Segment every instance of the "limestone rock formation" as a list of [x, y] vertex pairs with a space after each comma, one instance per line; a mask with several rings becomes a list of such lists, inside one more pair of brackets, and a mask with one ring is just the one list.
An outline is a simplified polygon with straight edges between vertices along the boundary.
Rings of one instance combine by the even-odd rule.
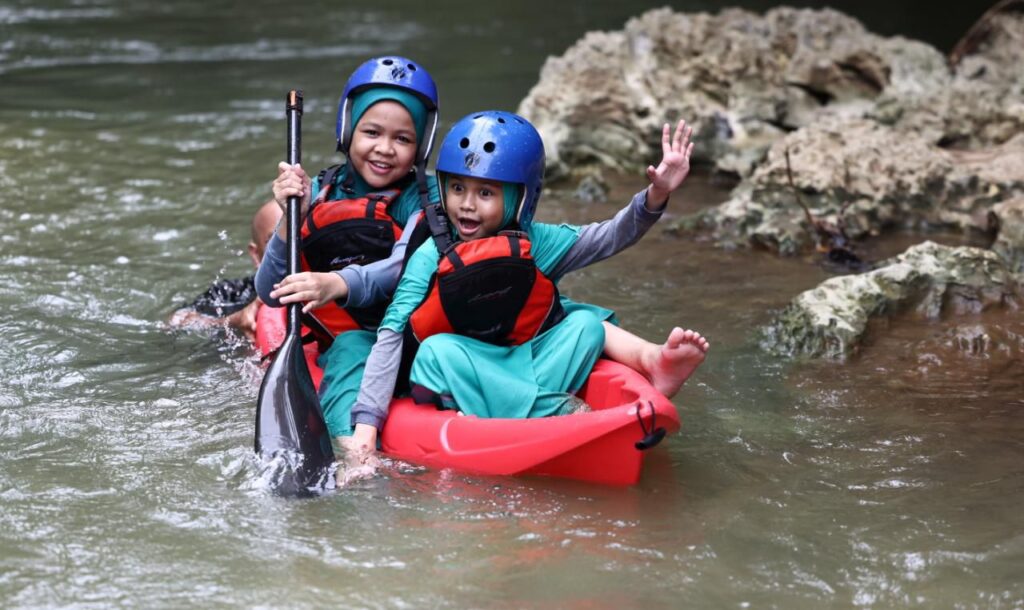
[[736, 244], [750, 243], [791, 255], [811, 245], [815, 236], [799, 203], [803, 202], [815, 217], [843, 227], [853, 240], [895, 226], [907, 228], [941, 228], [983, 232], [989, 230], [989, 212], [995, 203], [1024, 193], [1024, 133], [996, 148], [983, 151], [948, 151], [933, 145], [920, 135], [898, 132], [866, 119], [829, 119], [793, 133], [772, 145], [765, 162], [737, 188], [727, 202], [678, 223], [683, 228], [706, 228], [721, 242]]
[[981, 42], [971, 47], [952, 70], [943, 55], [928, 44], [899, 37], [881, 37], [866, 30], [857, 20], [833, 10], [811, 10], [780, 7], [761, 15], [731, 8], [717, 13], [680, 14], [666, 8], [653, 10], [629, 21], [621, 31], [589, 33], [561, 56], [547, 59], [538, 82], [519, 106], [519, 112], [536, 124], [545, 141], [551, 179], [595, 165], [630, 172], [638, 171], [660, 153], [659, 125], [684, 117], [697, 127], [695, 158], [742, 177], [751, 174], [772, 144], [790, 132], [829, 118], [868, 118], [931, 143], [976, 148], [1002, 144], [1024, 128], [1024, 16], [1013, 12], [1002, 14]]
[[948, 313], [979, 312], [987, 308], [1001, 306], [1019, 307], [1023, 276], [1012, 273], [1005, 261], [993, 251], [978, 248], [941, 246], [932, 242], [923, 242], [867, 273], [832, 278], [798, 296], [764, 329], [762, 347], [781, 355], [843, 360], [856, 352], [872, 318], [913, 310], [926, 318], [935, 319]]
[[992, 249], [1003, 258], [1014, 273], [1024, 274], [1024, 196], [1001, 203], [993, 207], [990, 216], [991, 226], [998, 235]]

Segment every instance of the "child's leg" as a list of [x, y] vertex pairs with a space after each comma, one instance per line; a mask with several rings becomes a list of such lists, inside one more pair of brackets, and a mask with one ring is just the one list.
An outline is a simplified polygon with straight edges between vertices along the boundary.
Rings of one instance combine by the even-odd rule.
[[605, 341], [604, 322], [591, 311], [579, 310], [571, 312], [559, 323], [530, 342], [539, 390], [531, 417], [563, 415], [581, 411], [584, 403], [573, 395], [581, 389], [602, 352]]
[[444, 407], [457, 409], [466, 414], [486, 418], [527, 418], [537, 393], [528, 346], [505, 347], [488, 344], [471, 338], [450, 334], [439, 334], [427, 338], [420, 346], [410, 371], [410, 380], [414, 386], [421, 386], [438, 395]]
[[645, 375], [656, 389], [667, 397], [673, 397], [692, 373], [703, 361], [709, 346], [708, 341], [695, 331], [674, 328], [663, 345], [657, 345], [643, 339], [608, 322], [604, 322], [605, 336], [604, 352], [610, 358], [624, 364]]
[[413, 363], [410, 375], [411, 381], [439, 395], [444, 405], [481, 417], [530, 418], [563, 413], [567, 406], [573, 406], [572, 393], [581, 388], [604, 346], [604, 333], [601, 321], [588, 312], [575, 312], [540, 336], [522, 345], [511, 347], [495, 346], [465, 337], [447, 334], [434, 335], [423, 342]]

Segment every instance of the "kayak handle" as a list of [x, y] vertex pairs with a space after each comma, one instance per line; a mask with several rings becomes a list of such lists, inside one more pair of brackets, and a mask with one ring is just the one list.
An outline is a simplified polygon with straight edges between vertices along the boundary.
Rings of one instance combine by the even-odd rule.
[[664, 427], [656, 427], [656, 410], [652, 401], [647, 401], [647, 404], [650, 409], [650, 424], [649, 428], [645, 423], [641, 413], [643, 402], [638, 400], [636, 414], [641, 430], [644, 434], [643, 438], [635, 443], [635, 448], [642, 451], [652, 448], [658, 445], [665, 436], [667, 432]]

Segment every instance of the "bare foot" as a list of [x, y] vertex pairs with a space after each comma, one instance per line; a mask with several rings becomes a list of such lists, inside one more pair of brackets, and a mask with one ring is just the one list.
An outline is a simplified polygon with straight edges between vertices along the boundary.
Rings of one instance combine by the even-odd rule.
[[703, 361], [709, 346], [708, 341], [697, 332], [676, 327], [672, 330], [664, 344], [660, 346], [652, 344], [644, 352], [642, 359], [644, 372], [656, 389], [667, 397], [673, 397], [693, 372]]

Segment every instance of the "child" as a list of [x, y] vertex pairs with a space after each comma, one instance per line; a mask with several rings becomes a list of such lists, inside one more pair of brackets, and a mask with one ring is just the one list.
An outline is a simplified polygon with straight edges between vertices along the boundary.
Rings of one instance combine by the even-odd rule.
[[[670, 195], [684, 180], [689, 170], [691, 130], [681, 120], [672, 138], [667, 123], [663, 130], [663, 160], [646, 171], [652, 183], [611, 220], [580, 227], [531, 223], [541, 188], [544, 164], [543, 144], [536, 130], [523, 118], [508, 112], [488, 111], [467, 116], [454, 125], [442, 144], [437, 169], [443, 195], [440, 201], [460, 241], [440, 255], [434, 243], [423, 244], [412, 256], [380, 328], [352, 414], [356, 430], [349, 446], [360, 454], [360, 461], [372, 469], [377, 435], [385, 420], [405, 342], [422, 341], [412, 366], [411, 381], [435, 396], [445, 406], [483, 417], [537, 417], [565, 413], [573, 407], [573, 393], [580, 388], [605, 346], [605, 328], [601, 320], [585, 305], [563, 309], [555, 283], [563, 274], [608, 257], [634, 243], [660, 216]], [[697, 333], [675, 329], [662, 352], [675, 369], [686, 369], [683, 379], [702, 361], [709, 344]], [[665, 364], [651, 363], [643, 340], [633, 338], [619, 356], [636, 368]]]
[[[321, 405], [330, 436], [338, 441], [352, 432], [349, 409], [354, 401], [376, 329], [399, 274], [385, 262], [395, 249], [401, 250], [403, 229], [421, 208], [438, 201], [436, 181], [424, 172], [437, 129], [437, 88], [425, 69], [404, 57], [390, 56], [371, 59], [352, 72], [340, 100], [336, 129], [339, 150], [347, 156], [345, 164], [326, 169], [312, 181], [300, 166], [281, 163], [273, 186], [274, 198], [283, 209], [289, 196], [299, 196], [302, 207], [301, 253], [303, 273], [286, 276], [285, 226], [279, 224], [257, 273], [256, 286], [260, 296], [271, 307], [304, 301], [303, 313], [312, 313], [336, 338], [317, 363], [326, 371], [320, 389]], [[386, 271], [376, 273], [383, 264]]]

